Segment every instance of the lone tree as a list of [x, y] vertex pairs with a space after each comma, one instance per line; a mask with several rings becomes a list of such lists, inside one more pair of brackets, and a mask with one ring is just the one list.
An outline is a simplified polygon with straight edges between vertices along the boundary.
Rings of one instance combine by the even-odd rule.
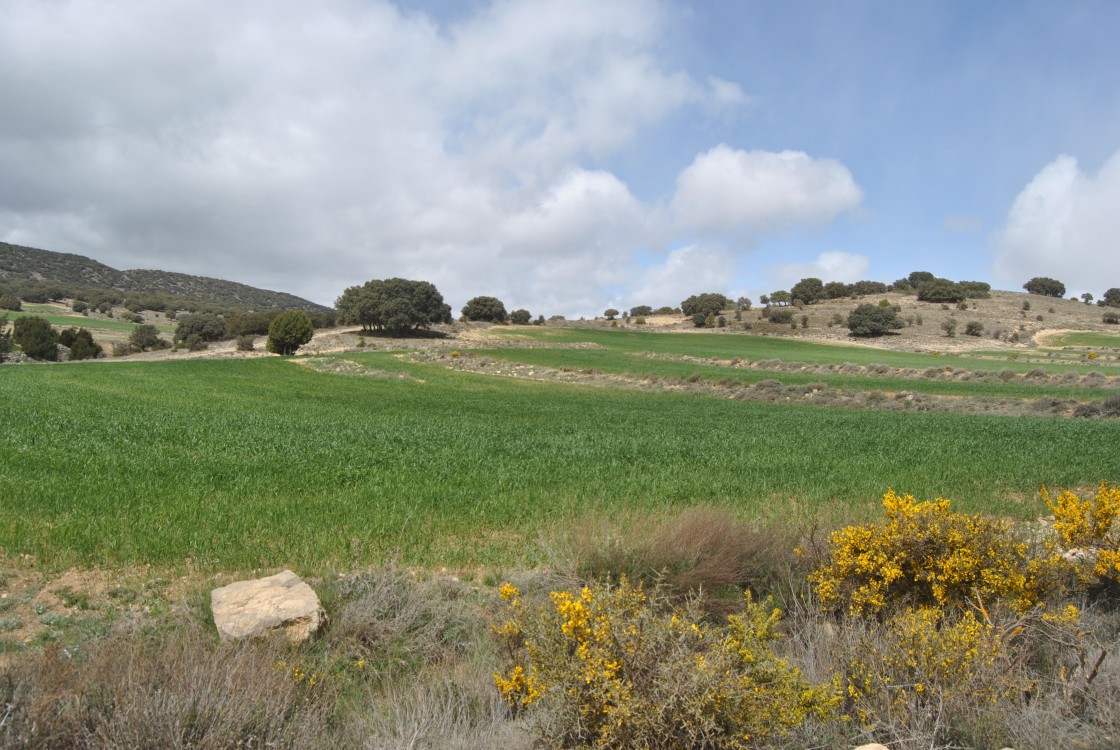
[[529, 325], [531, 321], [531, 313], [525, 309], [519, 309], [511, 312], [509, 317], [512, 324], [519, 325]]
[[682, 314], [692, 317], [699, 313], [705, 315], [717, 315], [724, 309], [730, 308], [732, 304], [731, 300], [721, 293], [705, 293], [691, 296], [682, 302], [680, 307]]
[[903, 323], [898, 314], [892, 307], [884, 307], [868, 303], [864, 303], [855, 308], [849, 315], [847, 319], [847, 325], [852, 335], [866, 337], [880, 336], [889, 333], [890, 331], [903, 328]]
[[134, 352], [141, 352], [161, 349], [166, 348], [167, 345], [165, 341], [159, 338], [158, 331], [154, 325], [147, 324], [137, 326], [132, 332], [129, 337], [128, 342], [129, 349]]
[[490, 296], [476, 296], [468, 301], [461, 311], [463, 317], [470, 321], [501, 323], [505, 322], [508, 316], [504, 304], [497, 298]]
[[428, 282], [392, 278], [384, 280], [371, 280], [362, 285], [347, 288], [335, 303], [338, 314], [338, 322], [345, 325], [360, 324], [364, 330], [386, 332], [392, 335], [403, 335], [422, 328], [427, 329], [433, 324], [451, 323], [451, 307], [446, 304], [435, 286]]
[[45, 318], [38, 316], [29, 316], [16, 319], [13, 325], [12, 339], [29, 358], [51, 361], [57, 360], [57, 335], [49, 322]]
[[1104, 292], [1102, 299], [1098, 301], [1098, 305], [1112, 307], [1120, 307], [1120, 288], [1110, 288]]
[[798, 282], [790, 289], [790, 293], [793, 299], [800, 300], [806, 304], [811, 304], [825, 297], [825, 286], [820, 278], [809, 277], [802, 279]]
[[1034, 277], [1023, 285], [1025, 290], [1032, 294], [1061, 298], [1065, 296], [1066, 288], [1062, 282], [1048, 277]]
[[314, 327], [310, 318], [304, 311], [292, 310], [279, 314], [269, 325], [266, 349], [271, 352], [283, 355], [293, 354], [303, 345], [309, 342], [313, 335]]
[[603, 313], [605, 317], [608, 321], [613, 321], [619, 314], [619, 310], [612, 308], [608, 308]]

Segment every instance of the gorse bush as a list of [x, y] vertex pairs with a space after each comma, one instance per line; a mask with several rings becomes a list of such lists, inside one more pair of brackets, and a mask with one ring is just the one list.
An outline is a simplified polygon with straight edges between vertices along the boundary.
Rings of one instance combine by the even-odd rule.
[[1083, 499], [1067, 489], [1053, 498], [1044, 486], [1040, 493], [1054, 516], [1054, 530], [1056, 534], [1056, 546], [1063, 559], [1073, 566], [1079, 580], [1085, 586], [1098, 586], [1105, 583], [1120, 584], [1120, 486], [1110, 487], [1103, 481], [1093, 499]]
[[1005, 600], [1016, 609], [1025, 610], [1039, 603], [1042, 590], [1040, 572], [1028, 554], [1028, 544], [1014, 540], [1007, 522], [951, 512], [948, 499], [917, 503], [911, 495], [900, 496], [890, 489], [882, 500], [887, 515], [884, 521], [840, 529], [830, 536], [831, 552], [827, 561], [809, 576], [824, 606], [845, 606], [851, 615], [870, 614], [907, 606], [932, 606], [959, 610], [996, 599]]
[[906, 726], [922, 720], [934, 710], [944, 710], [946, 704], [953, 704], [954, 714], [976, 704], [987, 707], [1012, 696], [1020, 686], [1009, 669], [1012, 653], [1006, 646], [1001, 630], [969, 610], [953, 617], [937, 606], [905, 609], [885, 622], [883, 626], [862, 628], [853, 642], [854, 647], [843, 671], [843, 690], [846, 713], [866, 725], [874, 725], [888, 718]]
[[534, 607], [522, 602], [518, 589], [506, 583], [500, 591], [508, 606], [508, 619], [493, 630], [505, 645], [510, 661], [506, 671], [493, 675], [497, 689], [516, 713], [533, 708], [538, 741], [548, 747], [643, 748], [748, 748], [803, 722], [809, 716], [827, 717], [839, 700], [835, 683], [814, 685], [772, 650], [781, 611], [747, 599], [743, 610], [718, 627], [703, 620], [696, 606], [676, 607], [656, 588], [647, 590], [624, 579], [616, 586], [587, 586], [578, 593], [553, 591], [548, 604]]

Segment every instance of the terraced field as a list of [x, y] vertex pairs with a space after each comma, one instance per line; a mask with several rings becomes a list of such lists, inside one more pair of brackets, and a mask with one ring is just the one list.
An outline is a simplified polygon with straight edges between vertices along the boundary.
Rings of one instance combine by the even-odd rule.
[[[589, 516], [640, 520], [700, 503], [728, 506], [746, 518], [845, 520], [874, 514], [887, 486], [928, 498], [944, 494], [962, 508], [1030, 519], [1043, 511], [1035, 497], [1040, 484], [1085, 488], [1120, 475], [1120, 420], [874, 409], [837, 408], [790, 400], [759, 402], [679, 389], [641, 390], [608, 379], [594, 387], [453, 368], [449, 340], [429, 361], [410, 352], [410, 342], [389, 343], [402, 349], [344, 354], [347, 367], [301, 367], [309, 358], [79, 364], [1, 369], [0, 448], [0, 546], [8, 555], [29, 554], [49, 565], [179, 564], [187, 558], [204, 567], [235, 569], [281, 564], [316, 569], [384, 559], [400, 551], [408, 561], [461, 567], [536, 564], [539, 534]], [[475, 350], [470, 357], [570, 370], [707, 381], [811, 378], [832, 388], [953, 394], [977, 393], [1017, 400], [1072, 396], [1101, 403], [1118, 390], [1107, 374], [1084, 382], [1090, 366], [1047, 365], [1045, 385], [1017, 375], [1014, 382], [967, 382], [871, 373], [834, 375], [746, 369], [730, 359], [831, 364], [879, 363], [888, 368], [973, 367], [975, 360], [716, 334], [637, 334], [596, 331], [510, 329], [505, 346]], [[600, 348], [548, 349], [541, 345], [581, 343]], [[725, 364], [698, 364], [697, 357], [727, 359]], [[1068, 371], [1071, 384], [1054, 383]]]

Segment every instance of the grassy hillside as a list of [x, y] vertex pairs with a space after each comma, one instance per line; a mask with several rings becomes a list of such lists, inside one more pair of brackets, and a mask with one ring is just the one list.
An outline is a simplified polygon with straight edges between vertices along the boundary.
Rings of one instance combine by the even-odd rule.
[[120, 271], [83, 256], [0, 243], [0, 287], [7, 286], [14, 291], [29, 290], [59, 292], [56, 296], [92, 298], [100, 293], [113, 292], [162, 298], [175, 307], [186, 309], [202, 303], [214, 303], [231, 308], [264, 310], [285, 309], [324, 310], [328, 308], [289, 294], [259, 289], [242, 284], [218, 279], [156, 270], [132, 270]]
[[[700, 502], [726, 505], [749, 517], [852, 518], [874, 513], [887, 486], [922, 497], [951, 496], [961, 508], [1031, 518], [1043, 512], [1034, 498], [1040, 484], [1084, 487], [1120, 475], [1120, 421], [873, 411], [718, 399], [689, 394], [571, 386], [458, 372], [384, 351], [350, 355], [351, 376], [313, 370], [286, 359], [94, 364], [0, 370], [6, 397], [0, 405], [0, 479], [9, 500], [0, 509], [0, 546], [9, 554], [29, 554], [53, 565], [194, 561], [223, 568], [287, 565], [319, 567], [380, 558], [401, 548], [409, 561], [463, 566], [533, 563], [541, 530], [586, 516], [648, 517]], [[693, 345], [722, 346], [722, 337], [668, 337]]]

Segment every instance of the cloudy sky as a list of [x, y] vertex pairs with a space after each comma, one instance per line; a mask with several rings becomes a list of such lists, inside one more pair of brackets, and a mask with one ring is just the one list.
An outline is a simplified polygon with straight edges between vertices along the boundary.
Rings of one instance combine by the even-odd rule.
[[1116, 0], [906, 0], [705, 0], [423, 0], [0, 0], [0, 241], [86, 255], [119, 269], [153, 268], [226, 278], [331, 304], [346, 286], [394, 276], [433, 281], [456, 311], [474, 295], [492, 295], [535, 314], [595, 315], [607, 307], [672, 304], [705, 290], [756, 297], [802, 279], [891, 281], [915, 269], [1015, 290], [1035, 274], [1060, 278], [1073, 294], [1120, 285], [1120, 8]]

